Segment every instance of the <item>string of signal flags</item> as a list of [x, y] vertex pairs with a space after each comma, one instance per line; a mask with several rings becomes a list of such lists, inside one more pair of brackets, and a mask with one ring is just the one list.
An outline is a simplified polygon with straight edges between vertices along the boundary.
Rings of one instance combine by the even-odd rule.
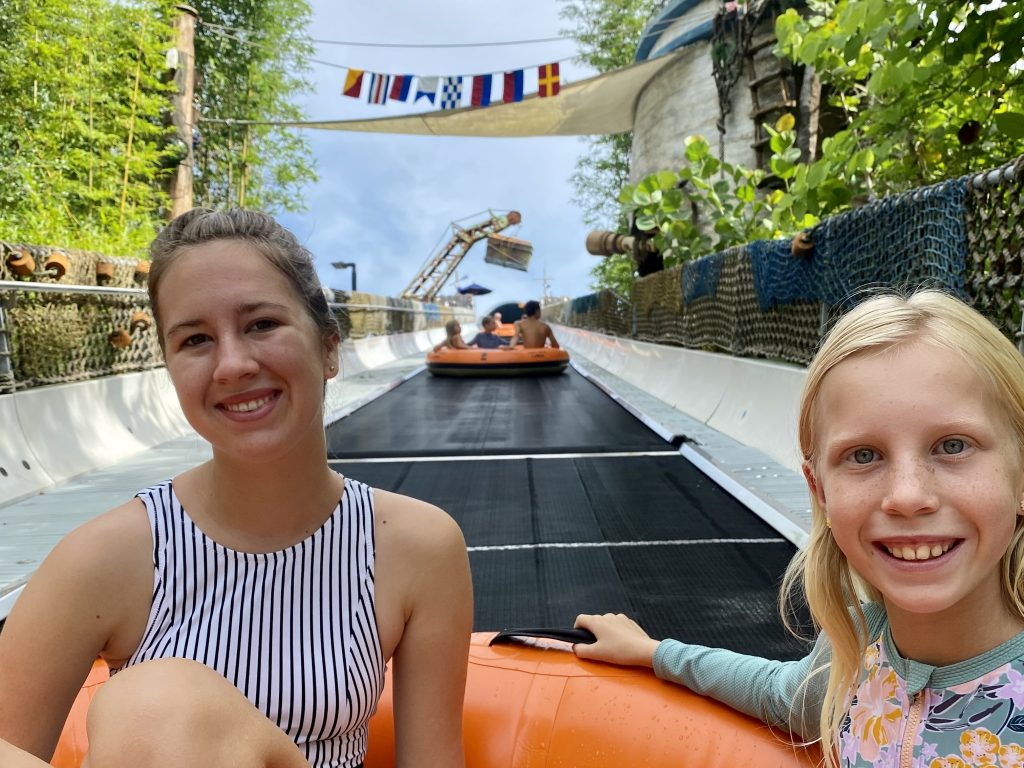
[[[455, 109], [462, 106], [463, 94], [469, 93], [469, 106], [484, 107], [497, 103], [519, 102], [523, 100], [525, 69], [480, 75], [430, 76], [382, 74], [348, 67], [342, 91], [343, 96], [359, 99], [365, 98], [369, 104], [384, 104], [393, 101], [417, 103], [422, 97], [441, 110]], [[538, 95], [543, 98], [557, 95], [560, 90], [559, 64], [555, 62], [536, 67]], [[498, 84], [502, 85], [500, 95], [495, 94]]]

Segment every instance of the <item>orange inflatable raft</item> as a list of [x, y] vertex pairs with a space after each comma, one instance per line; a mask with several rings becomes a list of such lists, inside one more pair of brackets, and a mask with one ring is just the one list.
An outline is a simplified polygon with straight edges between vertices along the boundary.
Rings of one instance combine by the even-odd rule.
[[518, 346], [514, 348], [484, 349], [454, 349], [446, 348], [427, 354], [426, 361], [427, 368], [432, 374], [442, 376], [506, 376], [556, 374], [564, 371], [569, 362], [569, 354], [565, 349], [541, 348], [526, 348]]
[[[470, 650], [464, 716], [466, 768], [622, 768], [628, 766], [659, 768], [740, 766], [758, 768], [808, 768], [818, 763], [818, 752], [792, 746], [784, 735], [717, 702], [695, 694], [678, 685], [659, 680], [648, 670], [578, 660], [564, 644], [542, 639], [530, 645], [489, 645], [495, 633], [474, 633]], [[87, 747], [85, 719], [88, 704], [106, 677], [106, 668], [98, 662], [76, 701], [52, 762], [57, 768], [79, 768]], [[394, 768], [392, 700], [389, 675], [385, 691], [371, 722], [366, 768]]]

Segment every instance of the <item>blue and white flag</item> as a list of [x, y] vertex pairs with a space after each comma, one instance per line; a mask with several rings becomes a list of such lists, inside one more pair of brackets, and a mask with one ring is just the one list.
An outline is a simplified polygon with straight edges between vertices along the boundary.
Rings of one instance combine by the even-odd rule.
[[438, 77], [434, 76], [426, 77], [421, 76], [417, 78], [417, 88], [414, 103], [418, 101], [421, 97], [427, 98], [431, 104], [435, 104], [435, 99], [438, 83]]
[[448, 76], [442, 81], [441, 92], [440, 109], [445, 110], [458, 108], [461, 104], [462, 94], [462, 86], [463, 78], [460, 76]]

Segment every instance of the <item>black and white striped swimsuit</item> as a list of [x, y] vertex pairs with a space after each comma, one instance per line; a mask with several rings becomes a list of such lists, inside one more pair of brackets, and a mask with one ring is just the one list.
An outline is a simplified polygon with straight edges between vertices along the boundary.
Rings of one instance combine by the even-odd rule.
[[247, 553], [232, 551], [206, 536], [187, 515], [168, 481], [138, 493], [145, 504], [153, 531], [155, 575], [152, 608], [143, 641], [124, 667], [155, 658], [176, 657], [194, 659], [214, 669], [236, 685], [254, 705], [293, 738], [315, 768], [353, 768], [363, 761], [367, 740], [367, 724], [383, 689], [385, 664], [376, 625], [374, 595], [374, 508], [372, 488], [346, 478], [342, 499], [330, 518], [314, 533], [295, 546], [273, 553]]

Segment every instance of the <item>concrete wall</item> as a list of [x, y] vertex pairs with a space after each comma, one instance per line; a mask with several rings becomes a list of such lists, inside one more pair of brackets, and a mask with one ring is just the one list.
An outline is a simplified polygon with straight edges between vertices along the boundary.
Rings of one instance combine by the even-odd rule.
[[[718, 95], [713, 73], [710, 40], [712, 21], [721, 8], [719, 0], [674, 0], [650, 25], [638, 51], [638, 58], [649, 59], [673, 50], [680, 50], [680, 59], [659, 73], [639, 95], [634, 126], [630, 176], [632, 184], [660, 170], [677, 170], [684, 165], [684, 139], [691, 135], [703, 135], [718, 155], [719, 136], [717, 122], [719, 114]], [[751, 118], [752, 100], [744, 73], [733, 87], [730, 95], [731, 109], [725, 124], [725, 160], [751, 168], [756, 166], [756, 154], [751, 146], [754, 139], [754, 125]]]

